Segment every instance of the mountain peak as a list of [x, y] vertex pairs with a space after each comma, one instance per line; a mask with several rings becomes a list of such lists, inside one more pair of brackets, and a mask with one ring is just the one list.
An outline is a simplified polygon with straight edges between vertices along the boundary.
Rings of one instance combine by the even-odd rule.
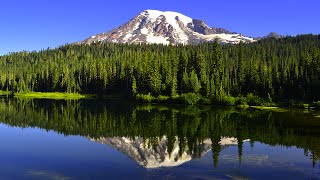
[[180, 44], [197, 44], [203, 42], [217, 41], [221, 43], [227, 43], [236, 44], [241, 41], [248, 42], [254, 42], [254, 38], [246, 37], [240, 34], [230, 32], [222, 28], [211, 28], [202, 20], [196, 20], [177, 12], [169, 11], [149, 10], [145, 10], [125, 24], [116, 29], [103, 33], [95, 35], [77, 44], [88, 44], [96, 42], [132, 43], [152, 43], [168, 45], [170, 43], [175, 45]]
[[277, 38], [275, 39], [281, 38], [281, 35], [280, 35], [275, 32], [271, 32], [265, 37], [270, 38]]
[[158, 17], [163, 16], [165, 17], [169, 24], [173, 24], [177, 22], [177, 16], [179, 20], [180, 20], [186, 27], [188, 23], [192, 23], [192, 18], [189, 17], [177, 12], [171, 11], [166, 11], [152, 10], [146, 10], [141, 13], [141, 14], [145, 14], [149, 16], [150, 19], [156, 20]]

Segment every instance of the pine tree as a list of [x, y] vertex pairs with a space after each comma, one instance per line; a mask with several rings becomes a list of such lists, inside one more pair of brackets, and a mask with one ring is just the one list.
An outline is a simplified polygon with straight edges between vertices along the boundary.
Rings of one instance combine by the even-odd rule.
[[201, 89], [201, 85], [199, 79], [198, 81], [198, 77], [194, 70], [191, 71], [190, 80], [191, 92], [198, 93], [199, 93], [200, 89]]

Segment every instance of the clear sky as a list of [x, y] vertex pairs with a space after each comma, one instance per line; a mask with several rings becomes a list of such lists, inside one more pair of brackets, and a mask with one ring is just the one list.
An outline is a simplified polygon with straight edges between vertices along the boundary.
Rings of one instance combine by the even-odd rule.
[[30, 51], [44, 49], [82, 40], [92, 35], [110, 30], [119, 26], [126, 22], [144, 10], [149, 9], [153, 9], [165, 11], [175, 11], [186, 15], [192, 18], [204, 20], [210, 27], [222, 27], [231, 31], [241, 33], [248, 36], [263, 36], [273, 31], [283, 35], [292, 35], [309, 33], [320, 34], [320, 0], [221, 0], [217, 1], [213, 0], [2, 0], [0, 4], [0, 54], [24, 50]]

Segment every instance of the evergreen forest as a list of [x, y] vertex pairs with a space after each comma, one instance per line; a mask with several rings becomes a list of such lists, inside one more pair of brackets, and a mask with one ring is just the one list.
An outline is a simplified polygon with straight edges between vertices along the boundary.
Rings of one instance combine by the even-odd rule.
[[218, 104], [231, 105], [244, 104], [269, 106], [279, 102], [312, 102], [320, 104], [320, 35], [311, 35], [288, 36], [280, 39], [272, 38], [263, 39], [251, 44], [242, 43], [235, 45], [221, 45], [216, 42], [193, 45], [163, 46], [165, 45], [97, 43], [86, 45], [69, 44], [57, 48], [31, 52], [24, 51], [0, 56], [0, 89], [14, 93], [39, 92], [61, 92], [85, 94], [93, 94], [99, 97], [119, 96], [145, 102], [178, 102], [192, 104]]

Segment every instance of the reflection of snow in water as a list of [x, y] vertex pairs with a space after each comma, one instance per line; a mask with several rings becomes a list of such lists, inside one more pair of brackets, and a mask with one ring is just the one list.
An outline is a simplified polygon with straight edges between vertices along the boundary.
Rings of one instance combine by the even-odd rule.
[[[170, 154], [168, 151], [168, 140], [166, 136], [162, 136], [164, 137], [158, 139], [156, 146], [148, 146], [149, 142], [149, 139], [144, 139], [140, 137], [128, 138], [130, 137], [116, 137], [106, 138], [102, 137], [98, 139], [94, 139], [90, 138], [90, 140], [111, 146], [112, 147], [127, 155], [134, 160], [143, 167], [150, 168], [169, 167], [178, 166], [191, 160], [196, 157], [192, 153], [187, 147], [180, 153], [180, 146], [178, 137], [176, 137], [174, 142], [172, 145], [172, 151]], [[206, 153], [210, 151], [212, 143], [210, 139], [205, 139], [202, 143], [198, 145], [199, 151], [198, 157], [203, 157]], [[222, 137], [219, 143], [222, 147], [226, 147], [232, 145], [237, 145], [238, 142], [236, 138], [230, 137]], [[247, 139], [243, 141], [248, 141]]]
[[[127, 155], [134, 160], [139, 164], [147, 168], [169, 167], [173, 166], [177, 166], [189, 161], [193, 158], [188, 150], [180, 154], [179, 153], [179, 142], [177, 138], [173, 144], [172, 152], [169, 155], [168, 148], [168, 141], [165, 136], [158, 139], [156, 147], [148, 146], [150, 140], [145, 140], [140, 137], [131, 138], [127, 137], [116, 137], [108, 138], [90, 139], [93, 141], [108, 145], [114, 148]], [[206, 149], [210, 149], [210, 145], [207, 145]]]

